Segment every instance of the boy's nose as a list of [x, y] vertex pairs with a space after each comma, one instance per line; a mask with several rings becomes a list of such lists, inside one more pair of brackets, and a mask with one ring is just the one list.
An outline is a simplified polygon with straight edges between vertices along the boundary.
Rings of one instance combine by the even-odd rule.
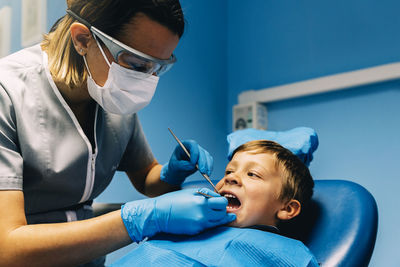
[[225, 177], [225, 182], [226, 184], [235, 185], [239, 185], [241, 184], [241, 180], [239, 176], [235, 175], [230, 175]]

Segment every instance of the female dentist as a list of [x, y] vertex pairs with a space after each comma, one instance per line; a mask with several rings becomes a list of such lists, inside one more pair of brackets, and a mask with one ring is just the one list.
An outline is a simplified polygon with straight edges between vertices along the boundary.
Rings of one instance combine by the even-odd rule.
[[187, 159], [183, 151], [177, 146], [169, 162], [162, 166], [155, 160], [144, 135], [136, 112], [146, 106], [152, 98], [160, 75], [167, 71], [177, 60], [172, 53], [183, 33], [184, 21], [179, 0], [69, 0], [67, 14], [57, 22], [41, 44], [25, 49], [0, 60], [0, 266], [104, 266], [104, 255], [133, 242], [138, 242], [159, 232], [182, 234], [195, 234], [207, 228], [227, 223], [235, 219], [234, 215], [226, 213], [227, 199], [206, 189], [200, 189], [209, 194], [214, 194], [215, 198], [206, 198], [192, 190], [184, 190], [165, 194], [161, 196], [127, 203], [120, 210], [92, 219], [91, 203], [109, 184], [116, 170], [125, 171], [136, 188], [147, 196], [157, 196], [177, 189], [187, 176], [195, 172], [197, 163], [201, 172], [210, 174], [212, 167], [212, 157], [194, 141], [186, 141], [185, 146], [190, 150], [191, 160]]

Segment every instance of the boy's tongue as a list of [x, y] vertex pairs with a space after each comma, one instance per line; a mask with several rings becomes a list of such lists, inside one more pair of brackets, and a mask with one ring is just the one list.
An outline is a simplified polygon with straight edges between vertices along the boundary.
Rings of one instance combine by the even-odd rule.
[[238, 209], [241, 205], [241, 203], [239, 199], [235, 196], [231, 194], [225, 194], [224, 197], [227, 198], [228, 202], [228, 205], [227, 209], [230, 210], [234, 210]]

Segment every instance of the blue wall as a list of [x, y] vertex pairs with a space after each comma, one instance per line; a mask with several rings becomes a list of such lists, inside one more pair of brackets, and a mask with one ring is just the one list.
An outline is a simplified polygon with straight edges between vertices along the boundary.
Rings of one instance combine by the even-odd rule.
[[[393, 62], [400, 61], [400, 17], [398, 13], [400, 2], [394, 0], [388, 1], [357, 0], [349, 1], [288, 1], [256, 0], [249, 1], [232, 0], [228, 2], [228, 111], [237, 103], [237, 97], [240, 92], [251, 89], [264, 88], [352, 70]], [[283, 130], [303, 125], [315, 128], [319, 134], [320, 146], [311, 165], [311, 171], [315, 179], [347, 179], [357, 182], [365, 187], [375, 196], [379, 211], [379, 225], [377, 241], [370, 266], [400, 266], [400, 255], [398, 251], [398, 242], [400, 235], [397, 224], [400, 218], [395, 200], [400, 186], [400, 179], [398, 170], [400, 145], [400, 122], [398, 118], [400, 111], [400, 81], [395, 81], [377, 85], [277, 102], [268, 104], [269, 130]], [[228, 113], [227, 126], [228, 132], [231, 127], [231, 117]]]

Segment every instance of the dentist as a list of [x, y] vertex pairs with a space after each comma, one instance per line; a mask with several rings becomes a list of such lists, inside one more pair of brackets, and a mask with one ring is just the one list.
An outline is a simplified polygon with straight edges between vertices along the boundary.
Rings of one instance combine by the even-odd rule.
[[[161, 232], [180, 234], [195, 234], [207, 228], [227, 223], [235, 219], [234, 215], [226, 213], [227, 200], [207, 189], [201, 189], [204, 193], [213, 194], [215, 198], [206, 198], [192, 190], [173, 191], [177, 190], [186, 177], [195, 172], [197, 163], [201, 172], [211, 174], [213, 158], [194, 141], [186, 141], [185, 145], [192, 154], [189, 160], [178, 146], [174, 151], [169, 162], [163, 166], [156, 161], [146, 140], [136, 113], [150, 103], [160, 77], [177, 61], [173, 53], [184, 31], [184, 20], [179, 0], [68, 0], [67, 14], [58, 21], [40, 44], [20, 51], [0, 60], [0, 266], [104, 266], [104, 255], [133, 242], [137, 242]], [[127, 203], [119, 210], [93, 219], [91, 203], [108, 185], [117, 170], [126, 172], [136, 189], [152, 198]]]

